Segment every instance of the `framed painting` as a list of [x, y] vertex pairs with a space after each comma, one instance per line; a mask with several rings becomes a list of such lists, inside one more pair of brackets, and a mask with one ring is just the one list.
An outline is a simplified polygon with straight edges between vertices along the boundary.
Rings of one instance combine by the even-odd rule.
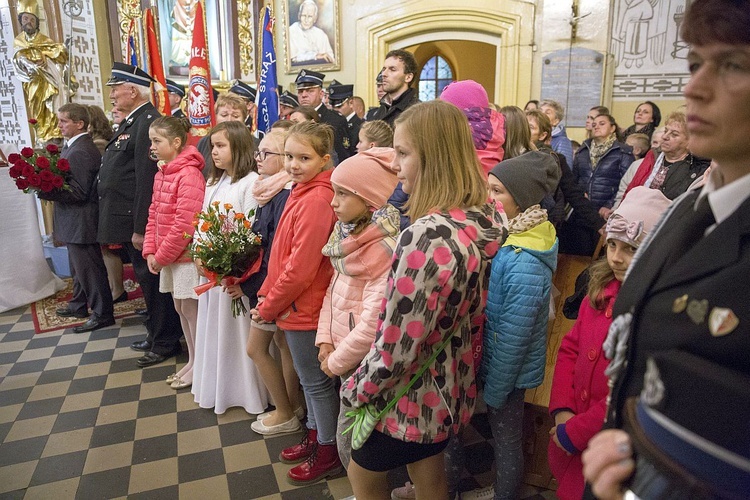
[[295, 73], [301, 69], [328, 70], [340, 70], [339, 20], [337, 0], [283, 0], [284, 35], [286, 59], [286, 73]]

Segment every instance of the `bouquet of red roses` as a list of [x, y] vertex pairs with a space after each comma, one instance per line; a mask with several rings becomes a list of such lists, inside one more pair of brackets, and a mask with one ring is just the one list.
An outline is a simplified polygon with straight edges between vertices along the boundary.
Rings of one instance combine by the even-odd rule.
[[[246, 215], [240, 212], [234, 213], [232, 204], [224, 203], [222, 211], [219, 207], [221, 202], [215, 201], [204, 211], [197, 214], [193, 223], [197, 230], [193, 236], [185, 234], [186, 238], [195, 238], [190, 251], [191, 258], [200, 259], [209, 282], [195, 287], [195, 292], [199, 295], [220, 284], [231, 285], [243, 282], [260, 269], [262, 259], [261, 236], [251, 231], [251, 223], [248, 217], [254, 216], [254, 211]], [[246, 313], [247, 309], [241, 299], [233, 299], [232, 304], [233, 317]]]
[[15, 181], [17, 188], [27, 193], [31, 191], [47, 193], [57, 189], [70, 190], [67, 180], [69, 175], [70, 167], [68, 160], [60, 158], [60, 150], [55, 144], [48, 144], [44, 150], [35, 150], [29, 147], [24, 147], [19, 154], [13, 153], [8, 156], [8, 161], [11, 166], [8, 173]]

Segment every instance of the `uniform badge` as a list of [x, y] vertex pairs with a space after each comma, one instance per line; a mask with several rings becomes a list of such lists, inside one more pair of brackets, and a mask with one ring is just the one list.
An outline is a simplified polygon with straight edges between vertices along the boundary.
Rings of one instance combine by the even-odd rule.
[[122, 134], [118, 136], [117, 139], [114, 144], [115, 147], [118, 148], [120, 147], [120, 142], [128, 140], [130, 138], [130, 134]]
[[343, 147], [347, 149], [350, 147], [350, 141], [348, 137], [344, 137], [342, 140]]
[[675, 299], [672, 308], [672, 313], [678, 314], [686, 310], [688, 299], [689, 298], [687, 294], [682, 296]]
[[689, 317], [695, 324], [701, 324], [705, 320], [708, 309], [708, 301], [704, 299], [700, 301], [696, 300], [691, 300], [688, 304], [686, 310]]
[[711, 311], [708, 321], [709, 330], [712, 336], [719, 337], [729, 334], [739, 325], [739, 318], [733, 313], [732, 309], [715, 307]]

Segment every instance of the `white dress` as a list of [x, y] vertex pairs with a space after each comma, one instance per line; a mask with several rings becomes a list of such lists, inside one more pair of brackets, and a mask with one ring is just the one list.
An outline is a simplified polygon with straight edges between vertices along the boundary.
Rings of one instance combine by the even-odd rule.
[[[199, 296], [197, 327], [192, 391], [196, 403], [203, 408], [214, 408], [215, 413], [222, 414], [230, 407], [241, 406], [250, 414], [264, 413], [269, 401], [267, 390], [253, 362], [246, 353], [246, 346], [251, 320], [250, 315], [232, 317], [230, 296], [218, 286]], [[233, 184], [225, 173], [215, 185], [207, 186], [203, 206], [204, 210], [213, 201], [232, 204], [235, 211], [246, 213], [251, 209], [257, 208], [257, 202], [252, 195], [252, 188], [259, 174], [253, 172]], [[243, 297], [246, 306], [249, 310], [247, 298]], [[202, 283], [206, 282], [206, 278], [201, 278]]]

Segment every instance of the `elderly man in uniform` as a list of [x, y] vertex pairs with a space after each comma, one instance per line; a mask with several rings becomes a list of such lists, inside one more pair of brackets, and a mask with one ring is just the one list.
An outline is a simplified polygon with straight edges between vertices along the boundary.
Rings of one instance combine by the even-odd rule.
[[347, 120], [348, 144], [345, 144], [351, 157], [357, 153], [356, 146], [359, 141], [359, 133], [361, 125], [364, 121], [355, 112], [352, 104], [353, 98], [353, 85], [344, 85], [335, 80], [328, 86], [329, 97], [329, 101], [333, 110], [337, 112]]
[[98, 241], [103, 244], [121, 244], [127, 251], [142, 289], [148, 312], [146, 323], [148, 334], [146, 340], [132, 343], [131, 349], [147, 352], [136, 363], [143, 368], [158, 363], [181, 352], [180, 340], [182, 329], [170, 294], [159, 292], [159, 276], [150, 273], [141, 253], [152, 193], [154, 177], [157, 171], [156, 162], [150, 155], [149, 125], [160, 115], [149, 100], [152, 78], [137, 67], [115, 62], [107, 85], [111, 87], [110, 96], [113, 105], [126, 115], [105, 151], [99, 174], [98, 192], [99, 198], [99, 222]]
[[181, 104], [186, 95], [185, 91], [185, 87], [167, 78], [166, 83], [169, 99], [171, 115], [177, 117], [186, 117], [186, 116], [181, 108]]
[[329, 124], [333, 128], [334, 134], [334, 149], [339, 162], [351, 156], [351, 152], [345, 144], [349, 139], [348, 130], [345, 118], [334, 111], [329, 110], [323, 103], [323, 81], [326, 75], [314, 71], [302, 69], [297, 76], [295, 82], [298, 93], [298, 99], [301, 106], [310, 106], [316, 109], [320, 117], [321, 122]]

